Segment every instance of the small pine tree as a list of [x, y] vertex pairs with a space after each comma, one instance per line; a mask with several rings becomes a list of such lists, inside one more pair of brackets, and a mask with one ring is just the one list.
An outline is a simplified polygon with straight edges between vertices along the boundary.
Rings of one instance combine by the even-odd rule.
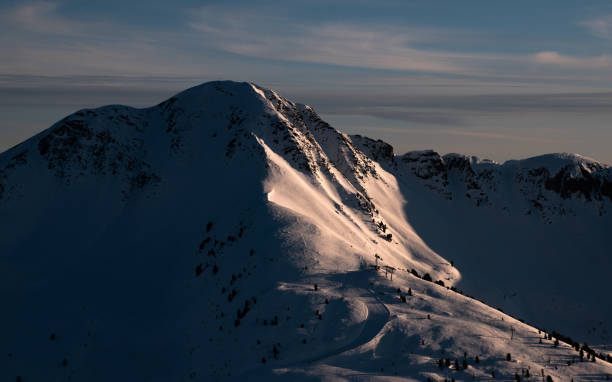
[[464, 370], [466, 370], [468, 367], [467, 360], [465, 359], [463, 359], [462, 364]]
[[509, 353], [507, 353], [506, 357], [506, 361], [511, 361], [511, 354]]
[[478, 356], [476, 356], [474, 360], [474, 362], [475, 364], [479, 364], [480, 361]]
[[553, 382], [553, 380], [551, 376], [549, 375], [547, 375], [546, 380], [546, 382]]

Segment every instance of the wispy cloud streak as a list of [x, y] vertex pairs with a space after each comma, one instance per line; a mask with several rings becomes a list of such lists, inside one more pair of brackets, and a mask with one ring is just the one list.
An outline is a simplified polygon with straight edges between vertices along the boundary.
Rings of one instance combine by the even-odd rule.
[[584, 21], [578, 23], [578, 25], [585, 27], [593, 35], [600, 38], [605, 39], [612, 39], [612, 14], [607, 14], [609, 15], [604, 15], [597, 18], [592, 19]]

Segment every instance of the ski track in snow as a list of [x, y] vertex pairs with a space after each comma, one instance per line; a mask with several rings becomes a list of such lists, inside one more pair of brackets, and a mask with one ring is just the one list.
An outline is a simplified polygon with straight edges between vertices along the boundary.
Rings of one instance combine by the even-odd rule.
[[372, 272], [367, 270], [365, 271], [357, 271], [339, 275], [337, 278], [343, 285], [339, 290], [345, 298], [358, 300], [366, 305], [367, 309], [367, 317], [358, 336], [350, 343], [340, 348], [312, 358], [304, 362], [306, 364], [316, 363], [335, 356], [349, 352], [362, 346], [368, 343], [375, 338], [389, 321], [390, 312], [386, 305], [379, 299], [375, 292], [370, 288], [369, 281]]

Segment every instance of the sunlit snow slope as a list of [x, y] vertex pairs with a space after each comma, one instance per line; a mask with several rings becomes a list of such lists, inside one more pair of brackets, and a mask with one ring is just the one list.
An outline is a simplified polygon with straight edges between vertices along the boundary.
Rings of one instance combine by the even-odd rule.
[[[480, 379], [503, 378], [551, 376], [555, 380], [603, 380], [612, 373], [612, 366], [605, 361], [579, 362], [579, 353], [563, 342], [556, 346], [541, 332], [456, 291], [452, 285], [467, 286], [475, 296], [495, 299], [493, 277], [469, 281], [448, 260], [453, 259], [471, 271], [479, 265], [459, 244], [451, 257], [443, 243], [458, 239], [446, 231], [458, 216], [473, 210], [451, 202], [456, 192], [451, 171], [434, 187], [383, 143], [345, 135], [323, 122], [310, 107], [290, 102], [274, 92], [249, 83], [211, 82], [185, 91], [152, 108], [138, 109], [113, 105], [75, 113], [0, 156], [0, 296], [4, 307], [0, 322], [0, 375], [3, 380], [164, 381], [172, 380], [279, 379], [294, 380], [403, 378], [409, 380]], [[588, 318], [607, 313], [607, 307], [589, 305]], [[589, 290], [588, 280], [582, 280], [583, 292], [606, 298], [605, 290]], [[553, 315], [532, 315], [535, 325], [546, 326]], [[608, 201], [602, 198], [598, 216], [605, 216]], [[496, 274], [506, 274], [506, 269], [490, 268]], [[469, 221], [486, 226], [488, 219]], [[491, 256], [498, 256], [491, 240]], [[465, 224], [456, 230], [470, 232]]]

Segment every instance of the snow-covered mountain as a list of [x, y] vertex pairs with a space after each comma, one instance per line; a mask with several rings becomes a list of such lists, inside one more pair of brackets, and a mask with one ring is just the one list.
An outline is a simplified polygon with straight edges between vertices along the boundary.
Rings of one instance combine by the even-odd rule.
[[[611, 308], [606, 276], [610, 268], [610, 167], [574, 155], [553, 155], [500, 164], [452, 154], [442, 157], [430, 150], [397, 156], [385, 142], [343, 134], [325, 123], [312, 108], [286, 100], [274, 92], [249, 83], [211, 82], [187, 90], [152, 108], [138, 109], [114, 105], [75, 113], [0, 156], [0, 293], [3, 303], [0, 375], [7, 380], [194, 380], [255, 379], [268, 380], [369, 379], [444, 380], [538, 378], [550, 375], [555, 380], [603, 380], [612, 374], [612, 365], [602, 360], [585, 362], [593, 350], [606, 359]], [[590, 343], [583, 363], [567, 336]], [[457, 291], [472, 295], [526, 320], [526, 324]], [[528, 324], [559, 331], [559, 344]]]
[[612, 167], [575, 154], [551, 154], [500, 164], [487, 160], [456, 154], [440, 155], [432, 150], [412, 152], [396, 157], [388, 144], [362, 137], [353, 137], [354, 143], [398, 178], [403, 197], [407, 200], [405, 214], [420, 236], [433, 249], [448, 260], [454, 260], [463, 277], [458, 287], [506, 311], [542, 327], [559, 330], [598, 345], [612, 345], [612, 302], [608, 282], [612, 259]]

